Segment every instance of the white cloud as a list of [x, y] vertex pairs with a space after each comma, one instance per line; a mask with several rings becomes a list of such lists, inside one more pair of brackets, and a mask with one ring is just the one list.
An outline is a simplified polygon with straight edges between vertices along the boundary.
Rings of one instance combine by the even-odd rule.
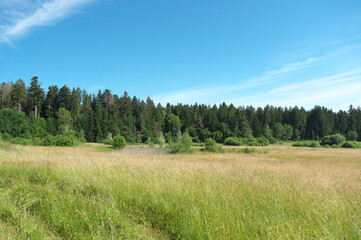
[[95, 0], [61, 0], [43, 1], [13, 0], [4, 0], [0, 2], [0, 7], [2, 9], [2, 17], [0, 20], [0, 43], [5, 42], [10, 44], [12, 39], [22, 36], [31, 30], [33, 27], [40, 26], [50, 25], [57, 21], [62, 19], [75, 11], [78, 7]]
[[101, 86], [95, 86], [89, 89], [88, 90], [89, 93], [95, 93], [99, 91], [100, 90], [104, 89], [104, 86], [99, 85]]
[[323, 58], [311, 58], [313, 57], [309, 58], [304, 61], [285, 64], [279, 69], [274, 71], [267, 72], [267, 75], [275, 75], [284, 74], [289, 72], [299, 70], [308, 67], [311, 63], [316, 62], [322, 59]]
[[[353, 76], [353, 75], [361, 73], [361, 69], [356, 69], [349, 71], [329, 76], [321, 78], [308, 81], [306, 81], [299, 83], [292, 84], [273, 89], [273, 90], [268, 93], [270, 94], [274, 94], [282, 92], [288, 92], [292, 90], [296, 90], [307, 86], [313, 86], [311, 85], [318, 86], [322, 86], [331, 85], [337, 83], [354, 80], [355, 76]], [[355, 77], [358, 78], [358, 76]]]
[[312, 108], [315, 104], [320, 105], [326, 105], [333, 108], [335, 110], [344, 109], [351, 104], [357, 104], [359, 97], [359, 93], [361, 89], [361, 69], [354, 69], [354, 70], [328, 76], [323, 78], [306, 81], [298, 84], [292, 84], [271, 90], [268, 92], [249, 97], [237, 98], [230, 99], [229, 101], [237, 105], [251, 105], [264, 106], [267, 104], [278, 106], [303, 106], [307, 108]]
[[280, 69], [275, 70], [266, 72], [263, 76], [259, 77], [254, 77], [241, 82], [237, 84], [223, 86], [205, 87], [201, 87], [189, 89], [185, 89], [178, 91], [162, 94], [157, 95], [152, 97], [155, 101], [163, 104], [170, 103], [176, 103], [180, 102], [185, 103], [205, 103], [204, 99], [215, 98], [213, 97], [221, 95], [224, 96], [229, 96], [229, 94], [242, 90], [258, 86], [269, 84], [278, 81], [284, 77], [288, 73], [292, 72], [309, 67], [313, 63], [322, 59], [323, 58], [309, 58], [303, 61], [288, 63], [281, 66]]

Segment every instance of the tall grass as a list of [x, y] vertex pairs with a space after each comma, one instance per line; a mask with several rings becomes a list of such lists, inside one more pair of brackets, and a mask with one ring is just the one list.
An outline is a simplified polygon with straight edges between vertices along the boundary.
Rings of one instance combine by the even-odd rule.
[[253, 154], [231, 153], [217, 154], [199, 153], [191, 155], [132, 155], [116, 151], [110, 152], [99, 151], [96, 146], [88, 145], [84, 147], [60, 148], [49, 147], [9, 146], [0, 149], [0, 239], [185, 239], [361, 239], [361, 209], [361, 151], [354, 149], [300, 149], [287, 146], [274, 146], [260, 149], [268, 149], [268, 154]]

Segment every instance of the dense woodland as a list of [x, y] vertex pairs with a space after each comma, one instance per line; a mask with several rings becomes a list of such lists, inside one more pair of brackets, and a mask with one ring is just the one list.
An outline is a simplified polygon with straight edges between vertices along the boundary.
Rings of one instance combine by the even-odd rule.
[[[0, 87], [0, 133], [4, 136], [27, 138], [42, 138], [62, 134], [67, 131], [71, 131], [89, 142], [100, 142], [112, 136], [123, 135], [129, 143], [138, 143], [155, 140], [163, 135], [167, 141], [176, 137], [181, 132], [188, 132], [195, 142], [201, 142], [208, 138], [212, 138], [221, 144], [227, 137], [246, 137], [250, 136], [259, 137], [263, 136], [268, 139], [285, 140], [316, 140], [328, 135], [338, 133], [344, 135], [350, 140], [361, 140], [361, 108], [350, 106], [349, 110], [335, 112], [324, 107], [316, 106], [311, 110], [297, 107], [278, 107], [268, 106], [261, 108], [238, 106], [224, 104], [210, 106], [202, 104], [186, 105], [181, 104], [173, 105], [169, 104], [165, 106], [157, 105], [148, 97], [145, 101], [135, 97], [130, 97], [126, 91], [121, 97], [108, 90], [95, 94], [90, 94], [79, 88], [70, 89], [66, 85], [60, 88], [55, 85], [49, 87], [47, 91], [43, 89], [37, 77], [33, 77], [29, 87], [20, 79], [15, 82], [3, 82]], [[16, 124], [16, 129], [8, 126]]]

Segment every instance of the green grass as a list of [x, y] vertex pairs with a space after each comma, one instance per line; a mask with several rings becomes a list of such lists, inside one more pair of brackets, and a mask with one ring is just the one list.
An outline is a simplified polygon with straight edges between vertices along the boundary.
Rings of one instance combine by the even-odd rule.
[[[210, 154], [171, 156], [124, 156], [116, 152], [100, 152], [91, 148], [75, 148], [74, 152], [59, 148], [52, 148], [50, 154], [45, 152], [46, 148], [24, 147], [16, 153], [10, 148], [0, 150], [0, 239], [345, 239], [361, 239], [360, 221], [361, 203], [360, 197], [355, 190], [360, 190], [359, 181], [361, 177], [341, 163], [341, 168], [351, 171], [344, 175], [326, 161], [323, 175], [317, 175], [317, 171], [307, 172], [296, 164], [274, 166], [275, 162], [269, 164], [253, 159], [255, 156], [240, 154], [244, 159], [240, 163], [236, 154]], [[360, 170], [360, 162], [347, 162], [353, 164], [352, 168]], [[332, 178], [339, 180], [337, 184], [323, 182]], [[305, 164], [299, 160], [297, 164]]]

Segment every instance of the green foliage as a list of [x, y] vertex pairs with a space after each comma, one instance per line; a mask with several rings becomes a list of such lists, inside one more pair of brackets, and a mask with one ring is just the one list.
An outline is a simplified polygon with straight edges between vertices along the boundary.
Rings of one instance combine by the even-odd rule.
[[150, 146], [148, 147], [154, 147], [154, 142], [152, 138], [150, 137], [148, 137], [148, 138], [145, 143], [146, 144]]
[[260, 146], [268, 146], [270, 143], [268, 139], [262, 136], [262, 137], [257, 138], [257, 141]]
[[272, 136], [268, 138], [270, 144], [276, 144], [278, 142], [277, 139]]
[[182, 135], [178, 136], [177, 140], [178, 141], [169, 143], [169, 145], [172, 154], [181, 153], [191, 153], [192, 151], [191, 147], [192, 145], [192, 139], [187, 132]]
[[4, 134], [5, 133], [11, 136], [12, 137], [27, 137], [25, 138], [32, 137], [28, 134], [30, 130], [30, 123], [28, 119], [24, 113], [20, 112], [7, 108], [4, 109], [0, 109], [0, 133]]
[[347, 141], [341, 146], [344, 148], [361, 148], [361, 143], [356, 141]]
[[251, 146], [260, 146], [260, 145], [257, 140], [257, 139], [252, 136], [249, 136], [243, 140], [244, 144], [244, 145]]
[[337, 145], [341, 145], [345, 143], [346, 139], [345, 137], [339, 134], [333, 134], [335, 135], [330, 135], [323, 137], [320, 144], [324, 146], [325, 145], [330, 145], [328, 146]]
[[293, 127], [287, 124], [285, 124], [277, 123], [274, 128], [273, 130], [274, 132], [273, 136], [277, 139], [280, 140], [284, 140], [286, 141], [291, 139], [293, 134]]
[[64, 133], [66, 130], [71, 129], [71, 125], [72, 121], [71, 114], [69, 111], [64, 108], [60, 108], [57, 113], [58, 121], [58, 129], [60, 133]]
[[[136, 143], [145, 142], [150, 138], [154, 144], [158, 143], [158, 133], [163, 132], [168, 143], [176, 141], [181, 132], [188, 132], [195, 142], [201, 142], [208, 138], [212, 138], [219, 143], [224, 142], [228, 145], [250, 145], [255, 146], [268, 145], [262, 136], [268, 139], [271, 144], [281, 141], [289, 141], [318, 140], [330, 134], [337, 133], [346, 136], [348, 141], [361, 140], [361, 108], [350, 107], [348, 111], [335, 112], [324, 107], [316, 106], [312, 110], [308, 111], [301, 107], [287, 108], [268, 106], [264, 108], [240, 107], [223, 103], [218, 106], [196, 105], [186, 105], [180, 104], [163, 106], [159, 104], [155, 106], [153, 101], [148, 97], [145, 102], [135, 97], [131, 98], [126, 91], [120, 97], [109, 90], [99, 91], [96, 95], [88, 93], [77, 88], [71, 89], [65, 85], [59, 89], [56, 85], [50, 86], [45, 97], [44, 92], [37, 77], [32, 77], [29, 88], [21, 78], [14, 83], [10, 81], [0, 84], [0, 109], [9, 108], [15, 113], [0, 113], [0, 133], [8, 134], [13, 138], [17, 137], [26, 139], [39, 138], [43, 139], [49, 134], [53, 135], [62, 134], [67, 130], [76, 130], [76, 137], [80, 141], [84, 138], [90, 142], [103, 142], [109, 132], [114, 136], [120, 134], [126, 138], [127, 142]], [[326, 141], [323, 146], [338, 146], [343, 143], [332, 144]], [[242, 137], [239, 141], [228, 137]], [[20, 112], [24, 112], [26, 116], [16, 115]], [[44, 123], [42, 119], [46, 120], [46, 127], [44, 131]], [[83, 129], [83, 136], [78, 136]], [[37, 145], [39, 140], [35, 140]], [[111, 140], [106, 140], [108, 144]]]
[[25, 145], [29, 145], [33, 144], [32, 140], [30, 139], [23, 138], [18, 137], [14, 138], [10, 138], [6, 140], [14, 144]]
[[59, 134], [55, 136], [55, 145], [58, 146], [73, 146], [78, 144], [78, 139], [77, 139], [74, 131], [66, 130], [63, 134]]
[[182, 126], [182, 124], [180, 120], [179, 117], [173, 114], [169, 114], [166, 119], [165, 124], [166, 132], [170, 132], [173, 139], [174, 141], [177, 137], [177, 135], [180, 131]]
[[358, 137], [358, 135], [356, 131], [348, 131], [346, 135], [347, 141], [357, 141]]
[[104, 144], [111, 145], [113, 144], [113, 140], [112, 133], [109, 133], [107, 137], [103, 142]]
[[166, 140], [162, 132], [160, 132], [158, 137], [157, 140], [158, 144], [160, 148], [163, 148], [166, 142]]
[[316, 141], [304, 141], [300, 142], [296, 142], [292, 144], [292, 146], [297, 147], [315, 147], [313, 148], [321, 147], [320, 143]]
[[246, 137], [248, 138], [241, 138], [231, 137], [227, 138], [224, 142], [225, 145], [238, 146], [244, 146], [242, 145], [251, 146], [268, 146], [270, 143], [268, 139], [264, 137], [255, 138], [251, 136]]
[[225, 139], [224, 143], [225, 145], [236, 146], [242, 146], [243, 144], [242, 140], [240, 138], [234, 137], [230, 137], [226, 139]]
[[47, 146], [56, 146], [56, 137], [55, 137], [52, 135], [47, 135], [44, 139], [43, 137], [42, 145]]
[[242, 152], [248, 154], [257, 152], [256, 151], [256, 149], [254, 148], [245, 148], [245, 150], [244, 148]]
[[218, 145], [216, 141], [210, 138], [206, 138], [204, 143], [205, 147], [204, 146], [204, 151], [210, 152], [214, 152], [219, 153], [224, 152], [222, 148], [222, 146]]
[[223, 137], [223, 133], [220, 131], [216, 131], [212, 133], [212, 137], [216, 142], [221, 143], [224, 141]]
[[120, 135], [116, 135], [118, 136], [115, 136], [113, 141], [112, 146], [115, 149], [120, 149], [124, 148], [127, 144], [127, 143], [124, 137]]
[[37, 118], [33, 120], [32, 127], [32, 136], [36, 138], [44, 138], [47, 134], [47, 126], [46, 122], [44, 118]]

